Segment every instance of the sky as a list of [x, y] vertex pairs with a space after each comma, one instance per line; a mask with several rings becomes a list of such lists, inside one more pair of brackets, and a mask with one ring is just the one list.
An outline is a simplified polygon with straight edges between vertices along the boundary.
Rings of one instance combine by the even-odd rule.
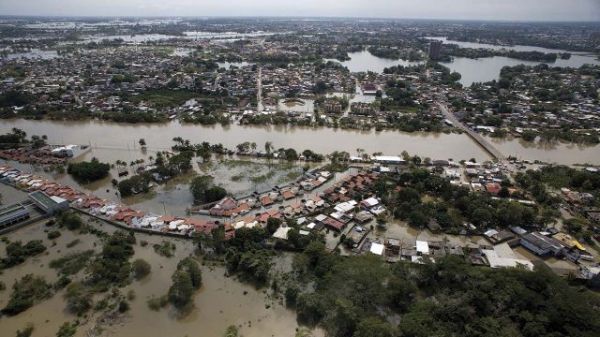
[[535, 21], [600, 21], [600, 0], [0, 0], [0, 15], [95, 16], [297, 16], [391, 18], [457, 19], [486, 20]]

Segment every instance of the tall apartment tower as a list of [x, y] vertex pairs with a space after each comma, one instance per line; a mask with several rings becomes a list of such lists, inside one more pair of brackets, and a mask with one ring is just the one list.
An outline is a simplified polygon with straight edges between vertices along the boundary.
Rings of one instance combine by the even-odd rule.
[[442, 45], [442, 41], [433, 40], [430, 42], [429, 51], [429, 58], [432, 60], [437, 60], [440, 58], [441, 54]]

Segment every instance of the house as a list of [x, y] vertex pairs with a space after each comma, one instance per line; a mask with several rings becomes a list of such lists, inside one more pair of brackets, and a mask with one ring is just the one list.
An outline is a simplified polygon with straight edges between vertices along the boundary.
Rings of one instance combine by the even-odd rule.
[[225, 197], [212, 207], [209, 212], [211, 216], [231, 216], [230, 211], [235, 210], [233, 209], [237, 208], [237, 203], [233, 198], [229, 197]]
[[346, 225], [342, 222], [338, 220], [326, 216], [326, 218], [325, 219], [321, 221], [324, 225], [336, 231], [340, 231], [344, 229]]
[[561, 242], [553, 238], [545, 236], [538, 232], [532, 232], [521, 237], [520, 243], [524, 247], [531, 251], [540, 256], [555, 255], [559, 254], [563, 249], [564, 247]]
[[587, 279], [589, 280], [593, 278], [597, 275], [600, 274], [600, 266], [592, 266], [582, 265], [580, 268], [580, 274], [583, 279]]
[[424, 241], [421, 241], [417, 240], [416, 243], [416, 250], [419, 255], [429, 255], [430, 253], [429, 245], [428, 242]]
[[371, 245], [370, 249], [370, 253], [375, 254], [373, 255], [383, 256], [384, 251], [385, 249], [385, 245], [380, 243], [374, 242], [372, 242]]
[[281, 192], [282, 197], [286, 200], [287, 200], [291, 199], [295, 197], [295, 193], [290, 190], [285, 190]]
[[291, 229], [291, 227], [284, 226], [280, 226], [275, 232], [272, 236], [274, 238], [283, 240], [287, 240], [288, 238], [288, 233]]
[[485, 186], [486, 190], [489, 194], [496, 195], [498, 195], [502, 188], [500, 184], [496, 183], [487, 183]]
[[401, 165], [405, 163], [405, 160], [398, 156], [375, 156], [374, 158], [375, 162], [382, 164], [393, 165]]
[[360, 223], [366, 223], [372, 220], [373, 219], [373, 215], [370, 212], [366, 211], [362, 211], [358, 213], [354, 216], [354, 218], [355, 220]]
[[361, 208], [368, 210], [376, 206], [380, 203], [378, 199], [374, 197], [370, 197], [370, 198], [364, 200], [360, 202]]
[[396, 255], [400, 254], [401, 244], [400, 240], [394, 239], [387, 239], [385, 244], [388, 251], [392, 254]]
[[576, 249], [580, 251], [586, 251], [586, 248], [578, 241], [571, 236], [565, 233], [560, 232], [552, 236], [555, 239], [559, 241], [566, 247], [569, 249]]
[[274, 202], [269, 195], [264, 195], [260, 197], [259, 200], [262, 206], [266, 207], [271, 205], [275, 203]]
[[513, 250], [506, 243], [495, 246], [493, 250], [489, 249], [482, 249], [483, 254], [487, 260], [491, 268], [508, 268], [523, 267], [529, 270], [533, 270], [533, 264], [528, 260], [517, 258], [512, 251]]

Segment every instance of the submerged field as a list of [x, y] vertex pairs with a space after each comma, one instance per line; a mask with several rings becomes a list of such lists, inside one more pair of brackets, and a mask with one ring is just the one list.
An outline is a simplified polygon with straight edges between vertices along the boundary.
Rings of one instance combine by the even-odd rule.
[[[201, 331], [203, 336], [221, 336], [230, 324], [238, 326], [241, 335], [249, 337], [278, 336], [294, 336], [298, 326], [294, 312], [284, 307], [280, 299], [273, 298], [268, 291], [260, 290], [226, 276], [226, 270], [220, 266], [211, 266], [201, 263], [203, 286], [193, 295], [193, 309], [183, 314], [169, 306], [159, 311], [154, 311], [149, 308], [147, 300], [167, 294], [171, 282], [171, 277], [179, 261], [188, 256], [194, 256], [195, 245], [191, 240], [175, 239], [139, 234], [135, 234], [134, 254], [129, 260], [142, 259], [151, 264], [151, 274], [139, 281], [133, 279], [129, 285], [118, 288], [118, 293], [127, 298], [129, 309], [124, 314], [113, 315], [114, 310], [99, 308], [99, 303], [117, 290], [94, 294], [92, 298], [92, 308], [80, 317], [68, 312], [65, 294], [69, 288], [54, 291], [50, 297], [40, 301], [18, 315], [0, 317], [0, 330], [7, 336], [15, 336], [17, 330], [22, 330], [29, 325], [33, 326], [32, 336], [54, 336], [65, 322], [78, 322], [75, 336], [192, 336]], [[13, 283], [28, 274], [43, 277], [49, 284], [54, 284], [60, 279], [57, 270], [50, 267], [50, 262], [66, 255], [92, 250], [98, 255], [102, 249], [102, 241], [97, 235], [46, 226], [42, 221], [4, 236], [0, 248], [3, 257], [8, 242], [39, 240], [47, 247], [46, 251], [4, 271], [0, 276], [0, 280], [7, 288], [0, 292], [0, 306], [5, 307], [11, 296]], [[156, 252], [153, 246], [162, 244], [165, 240], [176, 245], [171, 257], [162, 256]], [[94, 228], [109, 233], [116, 231], [113, 227], [95, 220], [83, 219]], [[85, 269], [70, 277], [73, 282], [84, 279], [87, 274]], [[50, 240], [47, 231], [60, 231], [60, 237]]]

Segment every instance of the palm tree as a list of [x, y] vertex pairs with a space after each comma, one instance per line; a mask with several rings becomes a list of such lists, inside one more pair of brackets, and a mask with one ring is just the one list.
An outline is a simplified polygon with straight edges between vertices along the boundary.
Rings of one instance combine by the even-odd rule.
[[265, 144], [265, 151], [266, 153], [269, 166], [270, 169], [271, 161], [271, 152], [273, 149], [273, 145], [271, 141], [267, 141]]

